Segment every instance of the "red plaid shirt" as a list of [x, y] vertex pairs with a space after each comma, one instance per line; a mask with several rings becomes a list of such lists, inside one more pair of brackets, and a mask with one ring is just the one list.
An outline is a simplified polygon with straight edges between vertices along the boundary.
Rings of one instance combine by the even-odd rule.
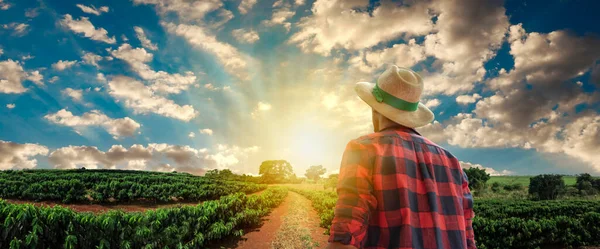
[[449, 152], [422, 136], [413, 129], [402, 127], [394, 127], [353, 140], [348, 143], [342, 160], [337, 188], [338, 200], [335, 209], [335, 215], [331, 228], [329, 242], [338, 242], [359, 248], [378, 249], [455, 249], [476, 249], [472, 227], [473, 209], [473, 200], [468, 185], [468, 180], [457, 159]]

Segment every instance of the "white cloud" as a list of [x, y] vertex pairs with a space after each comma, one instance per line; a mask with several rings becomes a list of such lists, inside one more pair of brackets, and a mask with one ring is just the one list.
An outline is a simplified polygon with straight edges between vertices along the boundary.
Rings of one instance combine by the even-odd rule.
[[153, 90], [142, 83], [131, 78], [123, 76], [115, 76], [108, 82], [109, 94], [115, 98], [124, 101], [125, 106], [134, 110], [134, 113], [155, 113], [164, 116], [186, 121], [186, 122], [196, 117], [199, 113], [190, 105], [185, 105], [181, 106], [166, 98], [155, 94]]
[[227, 72], [241, 79], [248, 79], [247, 65], [252, 61], [251, 57], [243, 54], [230, 44], [218, 41], [215, 35], [211, 34], [208, 30], [200, 26], [192, 25], [168, 23], [163, 23], [169, 33], [175, 34], [184, 38], [192, 45], [214, 55], [223, 66]]
[[223, 6], [222, 0], [192, 0], [188, 1], [174, 0], [134, 0], [134, 4], [148, 4], [155, 5], [158, 13], [162, 15], [165, 15], [170, 12], [174, 12], [180, 17], [181, 21], [195, 21], [202, 20], [207, 14], [220, 8]]
[[59, 60], [59, 61], [53, 64], [52, 63], [52, 68], [53, 68], [58, 71], [62, 71], [71, 67], [75, 65], [77, 62], [76, 60], [72, 61], [67, 61]]
[[14, 23], [4, 24], [3, 27], [5, 29], [11, 29], [13, 30], [12, 35], [20, 37], [26, 35], [29, 31], [29, 24], [24, 23], [20, 23], [12, 22]]
[[312, 52], [328, 56], [332, 49], [339, 47], [351, 50], [357, 50], [371, 47], [385, 41], [389, 41], [402, 35], [413, 36], [427, 35], [433, 28], [432, 16], [428, 12], [429, 7], [427, 1], [417, 1], [408, 6], [395, 7], [399, 4], [388, 1], [382, 2], [380, 6], [373, 10], [372, 15], [367, 12], [360, 12], [353, 9], [358, 8], [366, 8], [369, 4], [369, 0], [318, 0], [313, 4], [312, 11], [313, 15], [304, 18], [296, 25], [301, 29], [290, 38], [289, 43], [296, 44], [305, 52]]
[[107, 80], [104, 75], [105, 74], [99, 73], [97, 73], [96, 80], [103, 83], [107, 81]]
[[93, 14], [97, 16], [101, 15], [103, 11], [104, 12], [108, 12], [109, 11], [109, 7], [105, 6], [103, 6], [98, 9], [97, 9], [93, 6], [89, 7], [82, 4], [76, 4], [76, 6], [82, 10], [84, 12], [89, 14]]
[[12, 103], [10, 103], [5, 106], [9, 109], [12, 109], [16, 107], [16, 105]]
[[257, 0], [242, 0], [239, 5], [238, 8], [239, 12], [242, 14], [246, 14], [257, 2]]
[[427, 101], [423, 104], [429, 108], [434, 108], [440, 105], [441, 103], [439, 99], [432, 99]]
[[44, 115], [44, 118], [53, 123], [65, 126], [72, 127], [77, 130], [83, 128], [91, 126], [101, 126], [116, 139], [120, 137], [129, 136], [133, 136], [140, 127], [141, 125], [128, 117], [116, 119], [113, 119], [109, 117], [97, 110], [93, 110], [80, 116], [76, 116], [69, 111], [62, 109], [56, 113]]
[[188, 135], [188, 137], [193, 138], [195, 137], [195, 133], [194, 132], [190, 132]]
[[83, 93], [84, 92], [80, 89], [81, 90], [75, 90], [71, 88], [67, 88], [63, 90], [62, 89], [61, 93], [70, 97], [74, 100], [77, 101], [82, 101]]
[[461, 167], [465, 169], [474, 168], [484, 169], [486, 172], [492, 176], [497, 176], [510, 175], [514, 174], [514, 172], [507, 170], [498, 171], [492, 168], [488, 167], [484, 167], [480, 164], [475, 164], [467, 162], [461, 161], [460, 160]]
[[37, 160], [31, 158], [38, 155], [44, 156], [48, 154], [48, 148], [37, 144], [26, 143], [24, 144], [20, 144], [12, 142], [0, 140], [0, 170], [15, 169], [26, 169], [35, 168], [37, 165]]
[[456, 102], [459, 104], [464, 105], [474, 103], [479, 99], [483, 97], [482, 96], [476, 93], [472, 95], [461, 95], [456, 97]]
[[22, 93], [28, 90], [22, 86], [22, 82], [27, 76], [21, 65], [17, 62], [9, 59], [5, 61], [0, 61], [0, 93]]
[[264, 112], [270, 111], [272, 108], [271, 104], [265, 102], [259, 101], [257, 105], [251, 114], [252, 118], [258, 118], [261, 113]]
[[74, 20], [70, 14], [65, 14], [60, 22], [64, 27], [68, 28], [73, 32], [82, 34], [84, 36], [96, 41], [101, 41], [110, 44], [116, 44], [116, 38], [108, 36], [108, 31], [103, 28], [96, 29], [92, 23], [91, 23], [87, 17], [82, 17], [78, 20]]
[[386, 65], [397, 65], [397, 66], [409, 68], [426, 59], [425, 51], [425, 47], [418, 44], [412, 39], [405, 44], [395, 44], [390, 48], [385, 48], [378, 50], [371, 50], [361, 51], [357, 56], [351, 57], [348, 61], [352, 67], [353, 67], [364, 73], [370, 74]]
[[[184, 146], [165, 144], [156, 144], [152, 143], [145, 146], [136, 144], [128, 148], [118, 145], [114, 145], [105, 152], [100, 150], [96, 147], [88, 146], [71, 146], [60, 148], [52, 152], [49, 157], [49, 161], [54, 167], [63, 169], [83, 167], [90, 168], [124, 168], [142, 170], [171, 171], [186, 172], [194, 174], [202, 174], [207, 170], [216, 168], [221, 169], [228, 168], [239, 164], [240, 160], [244, 159], [249, 155], [257, 152], [259, 148], [255, 146], [251, 147], [243, 148], [235, 146], [220, 145], [213, 155], [206, 149], [196, 149], [189, 146]], [[165, 161], [170, 162], [165, 165]]]
[[27, 73], [27, 75], [26, 79], [31, 81], [38, 85], [43, 85], [43, 75], [40, 74], [39, 71], [35, 70], [37, 71], [32, 71]]
[[22, 62], [23, 61], [29, 60], [34, 58], [36, 57], [29, 54], [25, 55], [24, 54], [21, 58]]
[[135, 26], [134, 29], [135, 32], [137, 37], [140, 41], [143, 47], [152, 50], [156, 50], [158, 49], [157, 45], [152, 43], [147, 37], [144, 31], [141, 27]]
[[153, 83], [149, 86], [153, 89], [151, 90], [166, 93], [179, 93], [184, 90], [186, 90], [196, 81], [196, 77], [193, 72], [188, 71], [183, 75], [178, 73], [172, 74], [162, 71], [155, 71], [150, 68], [148, 64], [153, 60], [153, 54], [149, 53], [143, 48], [133, 48], [128, 44], [123, 44], [116, 50], [112, 50], [108, 49], [111, 55], [128, 63], [133, 71], [137, 73], [142, 79], [149, 80]]
[[236, 29], [232, 31], [232, 35], [238, 42], [243, 43], [250, 43], [250, 44], [254, 43], [260, 39], [260, 38], [257, 32], [253, 30]]
[[29, 18], [34, 18], [38, 16], [39, 14], [39, 8], [30, 8], [32, 9], [27, 9], [25, 13], [25, 16]]
[[4, 52], [4, 51], [1, 47], [0, 50], [0, 57]]
[[7, 3], [6, 3], [2, 0], [0, 0], [0, 10], [8, 10], [11, 6], [11, 4]]
[[202, 134], [213, 135], [213, 130], [206, 128], [205, 129], [201, 129], [200, 132]]
[[274, 9], [271, 19], [267, 20], [264, 20], [262, 23], [267, 26], [283, 25], [286, 29], [289, 33], [289, 31], [291, 27], [291, 23], [287, 21], [289, 19], [295, 15], [294, 11], [290, 10], [289, 6], [285, 6], [283, 7]]
[[59, 77], [58, 76], [54, 76], [47, 81], [50, 83], [54, 83], [59, 80]]
[[86, 52], [82, 57], [84, 63], [90, 65], [92, 65], [99, 68], [98, 61], [102, 60], [103, 57], [93, 53], [89, 52]]

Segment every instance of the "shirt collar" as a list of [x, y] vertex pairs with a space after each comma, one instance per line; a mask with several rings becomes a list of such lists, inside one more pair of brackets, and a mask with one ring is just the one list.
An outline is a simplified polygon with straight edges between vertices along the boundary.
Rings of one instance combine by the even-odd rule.
[[421, 136], [421, 134], [414, 129], [412, 128], [407, 127], [400, 125], [396, 125], [398, 126], [394, 126], [388, 127], [384, 129], [380, 130], [380, 132], [391, 130], [402, 131], [408, 133], [410, 133], [415, 134]]

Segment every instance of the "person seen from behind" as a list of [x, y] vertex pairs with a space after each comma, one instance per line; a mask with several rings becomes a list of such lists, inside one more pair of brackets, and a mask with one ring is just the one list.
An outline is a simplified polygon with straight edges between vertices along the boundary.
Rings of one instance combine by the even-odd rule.
[[434, 120], [434, 114], [423, 104], [419, 103], [424, 84], [421, 77], [412, 70], [393, 65], [379, 76], [377, 83], [360, 82], [356, 84], [355, 91], [362, 100], [372, 108], [372, 121], [375, 132], [350, 141], [347, 145], [342, 159], [337, 187], [338, 198], [331, 228], [328, 249], [349, 248], [384, 249], [476, 249], [472, 226], [473, 213], [473, 200], [468, 184], [468, 180], [457, 158], [445, 149], [419, 134], [414, 128], [424, 126]]

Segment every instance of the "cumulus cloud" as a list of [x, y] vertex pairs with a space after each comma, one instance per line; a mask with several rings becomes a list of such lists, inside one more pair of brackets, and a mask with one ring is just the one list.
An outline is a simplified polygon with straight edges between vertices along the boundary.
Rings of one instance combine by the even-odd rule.
[[27, 75], [22, 66], [17, 61], [9, 60], [4, 61], [0, 61], [0, 93], [22, 93], [28, 90], [24, 86], [23, 88], [22, 82], [27, 76]]
[[440, 105], [441, 103], [442, 102], [438, 99], [431, 99], [427, 101], [423, 104], [429, 108], [434, 108]]
[[461, 161], [459, 161], [461, 165], [461, 167], [465, 169], [474, 168], [484, 169], [486, 172], [492, 176], [497, 176], [510, 175], [514, 174], [514, 172], [507, 170], [498, 171], [492, 168], [488, 167], [484, 167], [480, 164], [475, 164], [467, 162]]
[[143, 47], [152, 50], [157, 50], [158, 48], [158, 46], [150, 41], [147, 37], [144, 31], [141, 27], [135, 26], [134, 29], [136, 36], [140, 41]]
[[189, 138], [194, 138], [195, 137], [195, 133], [194, 132], [190, 132], [188, 135]]
[[454, 1], [436, 1], [431, 7], [439, 13], [435, 28], [439, 31], [426, 36], [424, 44], [428, 55], [434, 56], [437, 60], [435, 71], [424, 75], [424, 80], [427, 84], [425, 90], [426, 94], [440, 94], [451, 95], [461, 92], [472, 90], [476, 82], [482, 81], [486, 71], [484, 67], [484, 63], [495, 56], [496, 52], [501, 46], [509, 25], [508, 19], [502, 0], [492, 1], [466, 1], [469, 3]]
[[109, 11], [109, 7], [107, 6], [103, 6], [98, 9], [92, 5], [90, 8], [90, 6], [86, 6], [82, 4], [76, 4], [76, 6], [82, 10], [84, 12], [89, 14], [93, 14], [97, 16], [101, 15], [103, 11], [105, 13]]
[[200, 132], [202, 134], [212, 135], [213, 134], [213, 130], [206, 128], [205, 129], [201, 129]]
[[87, 52], [82, 56], [83, 62], [83, 63], [97, 67], [99, 67], [98, 63], [103, 57], [93, 53], [89, 52]]
[[104, 75], [103, 73], [97, 73], [96, 80], [103, 83], [106, 82], [107, 82], [107, 80]]
[[9, 109], [12, 109], [16, 107], [16, 105], [12, 103], [10, 103], [5, 106]]
[[361, 8], [366, 8], [369, 4], [369, 0], [318, 0], [313, 4], [312, 11], [313, 15], [304, 18], [296, 25], [301, 29], [289, 39], [289, 43], [295, 44], [304, 51], [316, 53], [328, 56], [333, 48], [343, 48], [351, 50], [357, 50], [371, 47], [383, 42], [392, 40], [402, 35], [411, 36], [419, 36], [428, 34], [433, 28], [432, 18], [428, 12], [428, 1], [418, 1], [408, 5], [397, 7], [398, 4], [390, 1], [384, 1], [371, 13], [355, 10]]
[[257, 32], [253, 30], [237, 29], [236, 29], [232, 31], [232, 35], [238, 42], [243, 43], [250, 43], [250, 44], [254, 43], [260, 39], [260, 38]]
[[36, 144], [27, 143], [23, 144], [0, 140], [0, 170], [15, 169], [26, 169], [35, 168], [37, 165], [37, 159], [31, 158], [39, 155], [43, 156], [47, 155], [49, 151], [47, 147]]
[[115, 44], [116, 40], [114, 36], [109, 38], [108, 31], [103, 28], [95, 28], [93, 24], [88, 20], [90, 19], [86, 17], [82, 17], [78, 20], [74, 20], [70, 14], [65, 14], [61, 20], [60, 19], [60, 24], [65, 27], [76, 33], [81, 34], [86, 37], [96, 41], [101, 41], [110, 44]]
[[192, 0], [188, 1], [174, 0], [134, 0], [133, 2], [136, 4], [145, 4], [154, 5], [158, 13], [165, 16], [168, 12], [175, 13], [179, 16], [182, 21], [191, 21], [202, 20], [207, 14], [220, 8], [223, 6], [223, 2], [220, 0]]
[[54, 76], [52, 77], [47, 81], [50, 83], [54, 83], [60, 79], [58, 76]]
[[150, 87], [154, 91], [166, 93], [179, 93], [184, 90], [186, 90], [196, 81], [196, 77], [193, 72], [188, 71], [183, 75], [178, 73], [172, 74], [162, 71], [153, 71], [148, 64], [153, 60], [153, 54], [148, 52], [143, 48], [133, 48], [128, 44], [123, 44], [116, 50], [107, 49], [111, 54], [111, 55], [128, 63], [133, 71], [137, 73], [142, 79], [151, 81], [152, 83]]
[[257, 0], [242, 0], [239, 5], [238, 8], [239, 12], [242, 14], [246, 14], [257, 2]]
[[[285, 29], [289, 32], [289, 31], [291, 27], [291, 23], [287, 21], [295, 15], [295, 11], [291, 10], [289, 5], [278, 4], [283, 6], [274, 9], [270, 20], [264, 20], [262, 23], [267, 26], [283, 25]], [[278, 7], [280, 6], [275, 6], [275, 3], [273, 7]]]
[[132, 78], [124, 76], [115, 76], [108, 82], [109, 94], [115, 98], [123, 101], [125, 106], [134, 110], [134, 113], [139, 113], [143, 114], [150, 113], [155, 113], [163, 116], [182, 120], [186, 122], [196, 117], [199, 113], [190, 105], [178, 105], [173, 101], [161, 96], [155, 94], [153, 90], [142, 83]]
[[75, 65], [77, 62], [76, 60], [72, 61], [67, 61], [69, 60], [63, 61], [64, 60], [59, 60], [59, 61], [53, 64], [52, 63], [52, 68], [53, 68], [58, 71], [62, 71], [71, 67]]
[[7, 3], [2, 0], [0, 0], [0, 10], [8, 10], [11, 6], [11, 4]]
[[81, 90], [76, 90], [71, 88], [67, 88], [63, 90], [62, 89], [61, 93], [70, 97], [74, 100], [77, 101], [82, 101], [83, 93], [84, 92], [80, 89]]
[[251, 114], [252, 118], [258, 118], [261, 113], [266, 112], [272, 109], [272, 108], [271, 104], [265, 102], [259, 101], [257, 104], [257, 105]]
[[417, 44], [415, 39], [411, 39], [405, 44], [395, 44], [390, 48], [360, 51], [358, 55], [351, 57], [348, 61], [351, 66], [352, 67], [366, 74], [370, 74], [386, 65], [397, 65], [397, 66], [409, 68], [426, 59], [425, 48], [424, 46]]
[[125, 136], [133, 136], [140, 127], [141, 125], [128, 117], [116, 119], [112, 119], [96, 109], [89, 112], [84, 113], [80, 116], [75, 116], [72, 112], [62, 109], [56, 113], [44, 115], [44, 118], [49, 121], [56, 124], [71, 127], [77, 130], [78, 129], [94, 126], [99, 126], [103, 128], [116, 139]]
[[26, 79], [31, 81], [38, 85], [43, 85], [43, 75], [41, 75], [39, 71], [35, 70], [35, 71], [28, 72], [27, 75]]
[[25, 13], [25, 16], [29, 18], [34, 18], [38, 16], [39, 14], [39, 8], [29, 8], [31, 9], [27, 9]]
[[472, 95], [461, 95], [456, 97], [456, 102], [459, 104], [464, 105], [474, 103], [479, 99], [483, 97], [482, 96], [476, 93]]
[[128, 148], [121, 145], [114, 145], [106, 151], [99, 150], [97, 147], [87, 146], [71, 146], [60, 148], [52, 152], [49, 157], [49, 161], [54, 167], [63, 169], [80, 167], [93, 168], [123, 168], [143, 170], [172, 171], [186, 172], [194, 174], [202, 174], [207, 170], [216, 168], [222, 169], [234, 166], [239, 164], [240, 160], [246, 158], [249, 154], [256, 153], [259, 149], [257, 146], [245, 148], [235, 146], [219, 145], [214, 153], [210, 153], [208, 149], [197, 149], [187, 146], [151, 143], [146, 146], [136, 144]]
[[169, 23], [163, 23], [169, 33], [175, 34], [184, 38], [192, 45], [214, 55], [223, 66], [227, 72], [241, 79], [247, 79], [248, 77], [247, 67], [249, 62], [253, 60], [248, 56], [241, 53], [238, 49], [227, 43], [221, 42], [217, 40], [216, 36], [201, 26]]
[[29, 24], [24, 23], [20, 23], [12, 22], [14, 23], [4, 24], [2, 27], [5, 29], [9, 29], [13, 30], [12, 35], [20, 37], [26, 35], [29, 31]]

